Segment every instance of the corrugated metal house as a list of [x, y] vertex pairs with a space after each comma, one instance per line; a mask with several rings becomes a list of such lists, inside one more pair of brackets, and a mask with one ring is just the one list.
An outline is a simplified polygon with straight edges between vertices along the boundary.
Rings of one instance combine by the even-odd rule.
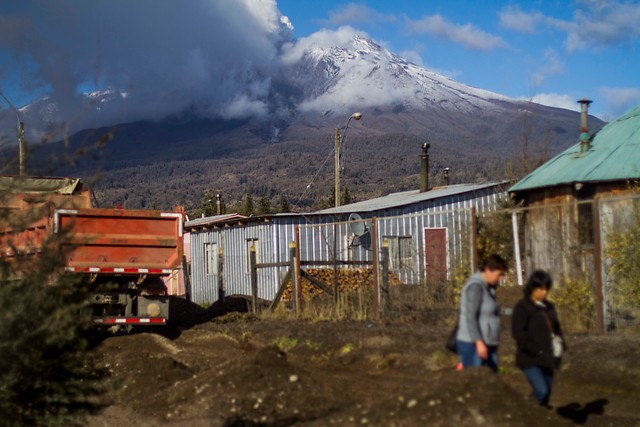
[[[214, 302], [218, 297], [218, 289], [223, 288], [225, 294], [251, 295], [249, 248], [255, 246], [259, 265], [289, 262], [289, 242], [298, 241], [301, 260], [330, 261], [336, 253], [338, 259], [354, 261], [369, 261], [373, 258], [372, 240], [376, 238], [377, 248], [385, 238], [390, 244], [390, 268], [404, 283], [419, 283], [436, 275], [441, 279], [446, 279], [452, 258], [468, 248], [463, 240], [469, 231], [472, 206], [479, 212], [494, 210], [500, 197], [506, 196], [506, 182], [452, 185], [424, 191], [409, 191], [307, 214], [279, 214], [211, 221], [187, 222], [186, 229], [191, 235], [193, 301], [201, 304]], [[268, 300], [272, 300], [288, 267], [259, 268], [258, 275], [258, 297]], [[376, 236], [371, 231], [373, 218], [376, 222]]]
[[524, 226], [525, 234], [524, 264], [527, 271], [537, 268], [547, 269], [558, 278], [593, 281], [598, 293], [597, 297], [602, 305], [602, 284], [607, 282], [606, 272], [603, 268], [603, 249], [607, 244], [606, 239], [610, 232], [630, 223], [638, 199], [631, 196], [638, 193], [637, 183], [640, 178], [640, 105], [606, 125], [593, 136], [588, 133], [586, 121], [588, 100], [582, 100], [582, 122], [579, 142], [541, 166], [509, 189], [510, 193], [526, 207]]

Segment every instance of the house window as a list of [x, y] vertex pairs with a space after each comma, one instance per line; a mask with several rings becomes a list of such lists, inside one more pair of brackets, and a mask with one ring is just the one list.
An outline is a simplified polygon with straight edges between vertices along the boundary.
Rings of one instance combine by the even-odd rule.
[[593, 245], [594, 243], [593, 199], [595, 195], [595, 186], [585, 186], [576, 192], [576, 197], [579, 203], [577, 207], [578, 240], [580, 245]]
[[414, 267], [413, 252], [413, 242], [411, 236], [385, 236], [384, 238], [389, 242], [389, 266], [391, 270], [410, 269]]
[[247, 261], [246, 266], [247, 264], [247, 273], [250, 273], [250, 256], [251, 256], [250, 252], [252, 245], [255, 249], [256, 257], [256, 263], [260, 263], [259, 242], [257, 238], [248, 238], [245, 242], [246, 259]]
[[205, 263], [205, 275], [216, 275], [218, 272], [218, 264], [217, 266], [218, 258], [218, 247], [217, 243], [205, 243], [204, 247]]

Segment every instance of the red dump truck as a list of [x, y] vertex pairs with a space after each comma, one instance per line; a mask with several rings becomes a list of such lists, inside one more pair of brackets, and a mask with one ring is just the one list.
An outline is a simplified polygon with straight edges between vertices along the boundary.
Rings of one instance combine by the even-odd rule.
[[171, 212], [146, 210], [105, 209], [91, 207], [91, 192], [80, 180], [71, 178], [43, 178], [0, 175], [0, 206], [7, 212], [33, 218], [17, 227], [8, 223], [0, 227], [1, 257], [14, 262], [41, 255], [42, 242], [52, 235], [58, 234], [60, 239], [58, 243], [65, 257], [67, 271], [88, 276], [90, 280], [108, 290], [91, 296], [95, 324], [107, 326], [165, 325], [169, 315], [169, 301], [163, 279], [182, 263], [183, 251], [183, 221], [184, 213], [181, 209]]

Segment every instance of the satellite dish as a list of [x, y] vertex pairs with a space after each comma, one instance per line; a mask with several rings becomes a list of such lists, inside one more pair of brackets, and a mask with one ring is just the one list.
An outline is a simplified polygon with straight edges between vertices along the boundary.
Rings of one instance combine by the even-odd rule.
[[368, 231], [366, 225], [365, 221], [363, 219], [360, 215], [356, 213], [351, 213], [348, 219], [349, 223], [349, 228], [352, 234], [358, 237], [362, 236]]
[[349, 238], [349, 247], [361, 246], [365, 249], [369, 250], [371, 246], [371, 237], [369, 231], [369, 227], [367, 227], [367, 221], [363, 219], [360, 215], [356, 213], [351, 213], [348, 219], [349, 223], [348, 225], [351, 235]]

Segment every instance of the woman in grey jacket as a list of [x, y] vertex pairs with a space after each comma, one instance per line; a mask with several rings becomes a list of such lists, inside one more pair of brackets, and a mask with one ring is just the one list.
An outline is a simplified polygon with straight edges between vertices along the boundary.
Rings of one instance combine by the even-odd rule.
[[507, 269], [506, 261], [498, 255], [489, 255], [482, 264], [479, 271], [472, 275], [465, 284], [461, 292], [460, 309], [458, 322], [457, 343], [457, 351], [460, 356], [463, 368], [479, 366], [486, 366], [497, 373], [498, 369], [497, 347], [499, 343], [500, 329], [500, 308], [495, 296], [495, 289]]

